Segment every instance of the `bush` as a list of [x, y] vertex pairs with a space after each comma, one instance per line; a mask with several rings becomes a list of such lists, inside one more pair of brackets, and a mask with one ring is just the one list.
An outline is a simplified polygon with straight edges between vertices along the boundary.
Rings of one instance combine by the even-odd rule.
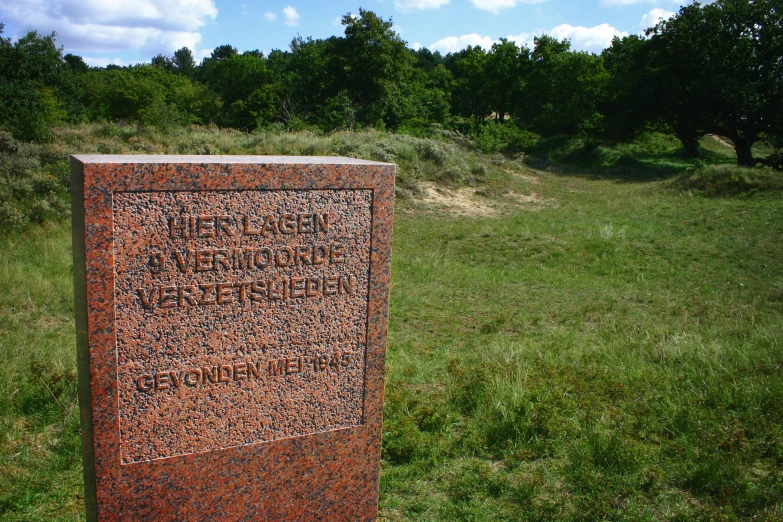
[[536, 146], [538, 142], [539, 138], [536, 134], [519, 128], [511, 124], [501, 124], [494, 122], [490, 122], [480, 127], [472, 136], [476, 145], [481, 151], [487, 154], [504, 153], [519, 153]]
[[425, 160], [430, 161], [438, 165], [444, 164], [448, 158], [447, 153], [443, 150], [434, 142], [430, 140], [422, 140], [417, 144], [416, 149], [419, 157]]
[[24, 226], [32, 222], [38, 223], [53, 219], [58, 219], [69, 215], [68, 186], [68, 168], [66, 160], [42, 168], [39, 158], [25, 146], [20, 144], [3, 133], [0, 138], [4, 150], [0, 154], [0, 231]]
[[757, 159], [757, 162], [769, 167], [779, 172], [783, 172], [783, 149], [777, 149], [771, 154], [765, 158], [761, 158]]
[[53, 90], [49, 88], [38, 88], [32, 83], [6, 86], [3, 95], [9, 96], [7, 114], [4, 118], [15, 139], [27, 142], [49, 142], [52, 137], [52, 127], [64, 121], [67, 114], [61, 108]]

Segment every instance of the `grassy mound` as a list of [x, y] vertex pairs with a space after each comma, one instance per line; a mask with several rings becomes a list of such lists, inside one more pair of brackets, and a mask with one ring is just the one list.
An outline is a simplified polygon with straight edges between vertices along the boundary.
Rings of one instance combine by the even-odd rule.
[[721, 196], [725, 197], [743, 195], [750, 196], [762, 192], [783, 191], [783, 173], [774, 171], [770, 169], [748, 168], [742, 168], [730, 165], [712, 165], [688, 170], [673, 180], [671, 186], [677, 190], [701, 194], [712, 197]]
[[438, 138], [422, 138], [371, 130], [356, 132], [347, 131], [325, 134], [310, 131], [288, 132], [283, 130], [245, 133], [236, 130], [197, 126], [168, 129], [108, 123], [61, 127], [54, 130], [54, 142], [45, 144], [20, 143], [7, 134], [0, 134], [0, 231], [69, 216], [69, 154], [187, 154], [343, 156], [397, 163], [398, 167], [398, 196], [405, 197], [416, 193], [418, 181], [429, 181], [455, 186], [499, 183], [504, 169], [484, 165], [481, 154], [475, 151], [470, 141], [447, 131], [440, 131]]

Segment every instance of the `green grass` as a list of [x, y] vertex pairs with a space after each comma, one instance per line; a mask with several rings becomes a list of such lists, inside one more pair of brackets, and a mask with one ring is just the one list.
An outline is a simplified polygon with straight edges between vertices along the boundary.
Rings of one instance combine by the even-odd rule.
[[[775, 520], [783, 519], [783, 204], [778, 185], [715, 195], [704, 189], [713, 177], [728, 180], [720, 165], [700, 170], [713, 173], [684, 187], [677, 180], [704, 174], [684, 163], [667, 179], [652, 182], [660, 165], [675, 161], [665, 150], [641, 153], [667, 142], [659, 136], [619, 154], [654, 164], [633, 183], [598, 170], [544, 172], [500, 156], [487, 157], [452, 142], [422, 141], [380, 133], [319, 135], [226, 135], [207, 129], [155, 137], [137, 130], [95, 126], [62, 137], [49, 148], [67, 150], [83, 138], [86, 150], [102, 140], [129, 148], [135, 136], [164, 148], [201, 136], [208, 145], [231, 151], [332, 153], [344, 140], [356, 155], [391, 154], [405, 166], [395, 222], [380, 507], [381, 520], [648, 520], [652, 521]], [[83, 506], [76, 398], [70, 241], [67, 223], [28, 226], [0, 237], [0, 520], [79, 520]], [[472, 184], [505, 211], [491, 217], [467, 218], [427, 210], [416, 198], [418, 181], [438, 181], [456, 188]], [[542, 203], [527, 206], [502, 195], [535, 193]], [[445, 171], [460, 166], [466, 178], [447, 178]]]
[[776, 519], [783, 516], [783, 384], [780, 373], [783, 366], [783, 268], [780, 245], [782, 201], [772, 198], [751, 201], [697, 198], [672, 194], [658, 184], [627, 184], [541, 175], [541, 181], [557, 204], [495, 220], [426, 220], [403, 213], [396, 221], [385, 436], [384, 514], [391, 519], [472, 520], [695, 520]]
[[75, 343], [70, 228], [62, 223], [35, 227], [0, 238], [0, 368], [0, 480], [0, 520], [77, 520], [83, 509], [83, 489], [75, 372]]

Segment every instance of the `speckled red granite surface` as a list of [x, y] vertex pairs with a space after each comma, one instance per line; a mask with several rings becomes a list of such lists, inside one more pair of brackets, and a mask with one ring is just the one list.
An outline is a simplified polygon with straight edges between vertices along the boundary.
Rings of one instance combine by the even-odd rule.
[[208, 156], [76, 156], [71, 160], [74, 174], [74, 241], [80, 371], [80, 378], [88, 517], [100, 520], [375, 520], [377, 507], [393, 200], [394, 165], [339, 158]]

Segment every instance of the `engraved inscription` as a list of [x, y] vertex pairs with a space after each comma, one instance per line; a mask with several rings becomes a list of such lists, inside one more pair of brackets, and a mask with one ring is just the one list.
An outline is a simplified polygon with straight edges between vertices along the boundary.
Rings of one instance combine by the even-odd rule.
[[338, 351], [333, 354], [315, 354], [311, 356], [294, 356], [272, 359], [267, 361], [259, 360], [235, 361], [231, 363], [218, 365], [206, 368], [195, 368], [168, 370], [139, 375], [135, 380], [138, 392], [151, 392], [187, 386], [204, 386], [235, 381], [301, 374], [312, 372], [339, 371], [351, 365], [352, 357], [350, 353]]
[[365, 361], [371, 237], [372, 190], [272, 190], [264, 191], [142, 192], [113, 194], [115, 298], [120, 435], [123, 465], [358, 426], [363, 422]]
[[260, 219], [247, 215], [241, 216], [207, 215], [192, 216], [184, 215], [169, 218], [169, 232], [171, 238], [205, 238], [241, 234], [249, 236], [261, 236], [283, 234], [314, 234], [328, 232], [329, 214], [283, 214], [281, 215], [268, 215]]
[[150, 309], [154, 307], [169, 308], [194, 306], [223, 305], [235, 303], [258, 303], [296, 299], [349, 295], [353, 293], [355, 278], [350, 275], [328, 275], [321, 277], [294, 277], [265, 280], [230, 282], [226, 281], [214, 283], [201, 284], [154, 286], [138, 289], [139, 299], [142, 307]]

